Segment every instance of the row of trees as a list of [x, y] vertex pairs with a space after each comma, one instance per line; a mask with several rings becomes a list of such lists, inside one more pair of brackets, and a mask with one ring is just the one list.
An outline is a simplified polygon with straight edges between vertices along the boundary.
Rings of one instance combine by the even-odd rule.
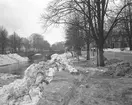
[[20, 51], [22, 39], [14, 32], [12, 35], [8, 36], [8, 32], [5, 28], [1, 26], [0, 29], [0, 49], [1, 47], [0, 52], [2, 54], [7, 53], [7, 51], [10, 52], [8, 51], [12, 52], [15, 52]]
[[64, 24], [66, 25], [66, 29], [67, 43], [71, 43], [71, 44], [75, 49], [77, 45], [78, 46], [82, 46], [82, 43], [86, 42], [87, 46], [87, 59], [89, 59], [89, 48], [90, 42], [94, 41], [96, 45], [97, 49], [97, 65], [100, 66], [104, 66], [104, 62], [103, 49], [106, 42], [109, 36], [110, 37], [111, 36], [113, 31], [116, 30], [121, 32], [125, 32], [129, 40], [130, 51], [131, 49], [132, 51], [132, 13], [131, 9], [132, 9], [131, 0], [120, 0], [120, 3], [116, 4], [116, 0], [62, 0], [54, 0], [54, 1], [50, 3], [47, 9], [48, 12], [43, 14], [42, 17], [44, 20], [44, 25], [49, 26], [55, 24]]
[[28, 39], [26, 38], [21, 37], [16, 33], [15, 32], [11, 35], [8, 35], [8, 31], [3, 27], [0, 27], [0, 53], [3, 54], [11, 52], [12, 53], [18, 53], [22, 51], [27, 52], [32, 50], [34, 51], [38, 51], [49, 50], [50, 48], [50, 44], [45, 40], [44, 40], [42, 35], [35, 33], [31, 35]]

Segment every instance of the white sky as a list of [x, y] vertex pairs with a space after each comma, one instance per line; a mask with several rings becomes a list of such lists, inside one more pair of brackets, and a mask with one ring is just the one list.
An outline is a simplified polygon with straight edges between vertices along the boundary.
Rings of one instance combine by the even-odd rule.
[[53, 28], [49, 30], [45, 33], [44, 34], [44, 30], [42, 28], [42, 24], [40, 22], [40, 17], [47, 5], [50, 0], [0, 0], [0, 25], [5, 27], [9, 33], [9, 35], [13, 33], [15, 31], [19, 35], [23, 37], [28, 37], [33, 33], [38, 33], [43, 35], [46, 40], [48, 40], [49, 43], [52, 44], [56, 42], [63, 41], [64, 39], [64, 33], [62, 28]]

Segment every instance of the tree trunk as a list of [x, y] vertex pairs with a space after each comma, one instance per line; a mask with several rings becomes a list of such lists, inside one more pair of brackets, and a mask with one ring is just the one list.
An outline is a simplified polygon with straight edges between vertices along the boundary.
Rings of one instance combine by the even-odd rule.
[[1, 53], [4, 54], [4, 51], [5, 49], [3, 44], [1, 48]]
[[104, 61], [104, 57], [103, 52], [104, 54], [103, 47], [99, 47], [97, 50], [97, 66], [105, 66]]
[[88, 41], [87, 42], [87, 60], [90, 60], [90, 50], [89, 52], [90, 48], [89, 49], [90, 46], [90, 45]]
[[97, 58], [96, 56], [97, 60], [97, 66], [99, 66], [99, 57], [98, 50], [98, 46], [96, 50], [97, 50]]
[[131, 52], [132, 50], [132, 39], [131, 41], [132, 38], [127, 39], [129, 40], [129, 46]]
[[15, 46], [14, 49], [13, 53], [17, 53], [17, 50]]
[[[129, 43], [130, 51], [132, 51], [132, 16], [130, 15], [132, 11], [131, 12], [131, 7], [132, 6], [128, 5], [129, 11], [129, 16], [130, 22], [129, 20], [130, 24], [130, 30]], [[128, 3], [131, 3], [129, 2], [132, 0], [128, 1]]]

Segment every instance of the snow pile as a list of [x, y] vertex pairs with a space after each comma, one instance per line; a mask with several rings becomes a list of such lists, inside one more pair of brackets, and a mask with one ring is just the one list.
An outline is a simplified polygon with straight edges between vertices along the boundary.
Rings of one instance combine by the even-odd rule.
[[50, 62], [52, 63], [55, 62], [57, 66], [62, 66], [58, 69], [60, 70], [58, 71], [67, 70], [71, 73], [74, 73], [79, 72], [72, 66], [71, 65], [70, 59], [67, 59], [67, 55], [65, 54], [57, 55], [59, 54], [55, 54], [50, 57], [52, 58]]
[[0, 66], [5, 65], [14, 64], [15, 63], [28, 61], [28, 58], [26, 57], [22, 57], [17, 54], [9, 54], [7, 55], [0, 55]]
[[104, 51], [108, 51], [117, 52], [121, 52], [120, 48], [112, 48], [114, 49], [107, 48], [109, 49], [104, 49]]
[[105, 72], [104, 75], [115, 77], [118, 77], [116, 76], [120, 77], [124, 77], [124, 76], [128, 77], [132, 77], [132, 67], [129, 62], [122, 62], [124, 61], [114, 64], [108, 66], [108, 71]]
[[23, 79], [19, 79], [8, 85], [3, 86], [0, 90], [0, 105], [12, 105], [16, 104], [21, 105], [36, 105], [39, 99], [40, 95], [40, 90], [39, 85], [42, 81], [42, 80], [46, 78], [45, 74], [45, 70], [43, 69], [44, 65], [43, 64], [45, 63], [40, 63], [38, 64], [34, 64], [29, 67], [28, 68], [25, 72], [25, 75]]
[[107, 66], [110, 65], [115, 64], [121, 62], [122, 62], [122, 60], [116, 59], [109, 59], [111, 60], [106, 60], [105, 63]]
[[5, 65], [16, 63], [16, 60], [11, 58], [6, 55], [0, 55], [0, 66]]
[[37, 104], [39, 101], [41, 99], [43, 90], [47, 83], [48, 85], [54, 78], [55, 73], [63, 70], [67, 71], [71, 73], [73, 72], [77, 72], [77, 70], [70, 65], [70, 61], [67, 59], [65, 54], [60, 55], [56, 54], [54, 54], [53, 56], [52, 54], [52, 59], [49, 61], [45, 62], [41, 62], [37, 64], [33, 64], [30, 66], [29, 66], [25, 72], [24, 77], [23, 79], [18, 79], [12, 83], [8, 85], [4, 85], [1, 89], [0, 87], [0, 105], [37, 105]]
[[20, 77], [19, 75], [15, 75], [4, 73], [0, 73], [0, 78], [4, 80], [10, 79], [14, 79]]
[[129, 62], [122, 62], [122, 63], [117, 65], [116, 68], [116, 72], [115, 70], [114, 76], [124, 76], [131, 73], [132, 67], [131, 67]]
[[36, 54], [35, 55], [35, 56], [39, 56], [43, 54], [38, 53]]
[[9, 54], [8, 56], [21, 62], [28, 61], [28, 58], [26, 57], [21, 57], [20, 55], [16, 54]]
[[87, 71], [85, 72], [93, 72], [91, 71], [95, 72], [99, 71], [100, 72], [106, 72], [107, 69], [103, 68], [99, 67], [101, 68], [95, 68], [89, 67]]
[[130, 50], [129, 52], [129, 48], [124, 48], [123, 52], [121, 49], [122, 48], [112, 48], [114, 49], [107, 48], [109, 49], [104, 49], [104, 51], [108, 51], [115, 52], [119, 52], [128, 53], [132, 53]]

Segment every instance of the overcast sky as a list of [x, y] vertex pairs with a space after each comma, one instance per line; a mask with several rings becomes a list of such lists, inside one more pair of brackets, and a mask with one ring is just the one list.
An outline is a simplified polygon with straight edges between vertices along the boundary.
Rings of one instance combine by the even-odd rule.
[[42, 28], [42, 24], [40, 22], [40, 17], [47, 5], [51, 0], [0, 0], [0, 25], [5, 27], [9, 33], [10, 34], [11, 34], [15, 31], [16, 32], [21, 36], [23, 37], [27, 37], [31, 35], [32, 33], [36, 33], [43, 34], [44, 38], [50, 43], [52, 44], [59, 41], [63, 41], [64, 39], [64, 34], [63, 29], [57, 28], [50, 29], [50, 30], [45, 33], [44, 34], [44, 30]]

